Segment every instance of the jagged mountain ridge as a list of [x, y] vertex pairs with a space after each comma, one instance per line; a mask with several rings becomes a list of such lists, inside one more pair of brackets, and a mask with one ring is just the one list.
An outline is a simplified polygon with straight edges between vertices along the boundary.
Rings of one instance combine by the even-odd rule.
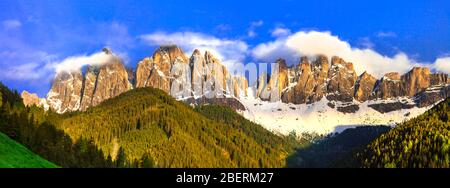
[[[220, 61], [207, 51], [202, 55], [199, 50], [195, 50], [189, 59], [180, 48], [176, 46], [162, 46], [155, 51], [151, 57], [147, 57], [139, 62], [136, 71], [125, 68], [121, 59], [108, 49], [103, 50], [104, 54], [112, 57], [100, 65], [91, 65], [87, 67], [87, 71], [83, 74], [81, 70], [69, 71], [61, 71], [56, 74], [51, 87], [44, 104], [59, 113], [79, 110], [83, 111], [90, 107], [95, 106], [105, 100], [116, 96], [133, 88], [146, 87], [151, 87], [160, 89], [177, 99], [187, 99], [191, 98], [198, 99], [206, 96], [210, 98], [230, 97], [232, 98], [246, 95], [247, 81], [243, 76], [233, 76], [228, 72], [227, 68], [220, 63]], [[198, 102], [202, 100], [188, 100], [194, 103]], [[237, 101], [230, 101], [226, 103], [231, 105]]]
[[[251, 88], [256, 97], [252, 98], [248, 97], [241, 100], [247, 109], [241, 113], [248, 119], [262, 125], [267, 129], [282, 134], [289, 134], [293, 131], [323, 134], [328, 134], [334, 132], [340, 132], [345, 129], [365, 125], [388, 125], [392, 126], [419, 115], [439, 102], [450, 97], [450, 80], [447, 74], [439, 73], [431, 73], [428, 67], [416, 67], [402, 75], [395, 72], [388, 73], [378, 79], [366, 72], [358, 76], [353, 68], [353, 64], [335, 56], [329, 61], [328, 57], [320, 55], [315, 57], [301, 57], [299, 64], [287, 68], [284, 60], [279, 59], [269, 80], [266, 72], [260, 75], [257, 85]], [[284, 75], [289, 75], [286, 80]]]
[[396, 72], [386, 73], [382, 78], [378, 79], [366, 72], [358, 76], [355, 71], [351, 62], [347, 62], [339, 57], [333, 56], [329, 64], [327, 56], [319, 55], [310, 63], [309, 57], [301, 57], [299, 64], [291, 67], [287, 67], [285, 61], [282, 59], [277, 60], [275, 68], [268, 82], [265, 82], [267, 74], [263, 73], [258, 80], [256, 97], [264, 101], [289, 103], [298, 104], [310, 104], [319, 101], [324, 97], [331, 102], [329, 106], [334, 106], [336, 102], [341, 103], [364, 102], [370, 100], [383, 100], [402, 97], [414, 97], [416, 102], [419, 107], [423, 107], [431, 105], [449, 96], [449, 88], [450, 80], [447, 74], [439, 73], [431, 74], [428, 67], [415, 67], [408, 72], [402, 75]]
[[59, 113], [63, 113], [68, 111], [85, 110], [90, 107], [95, 106], [107, 99], [112, 98], [133, 88], [128, 78], [128, 74], [122, 61], [118, 56], [114, 54], [108, 49], [103, 49], [103, 54], [109, 57], [107, 61], [99, 65], [89, 65], [84, 76], [81, 70], [61, 71], [57, 73], [53, 81], [51, 89], [47, 95], [46, 102], [50, 108]]
[[[286, 65], [286, 61], [280, 58], [276, 62], [274, 71], [269, 75], [265, 73], [261, 74], [256, 85], [250, 87], [246, 78], [242, 76], [232, 76], [219, 60], [207, 51], [203, 54], [198, 50], [194, 50], [189, 58], [178, 46], [161, 46], [149, 57], [145, 58], [139, 62], [135, 70], [125, 68], [121, 60], [107, 49], [103, 52], [113, 57], [111, 61], [98, 66], [89, 66], [84, 76], [81, 71], [59, 72], [56, 76], [46, 100], [39, 103], [62, 113], [67, 111], [84, 110], [105, 100], [116, 96], [133, 88], [146, 87], [159, 88], [177, 99], [190, 104], [216, 104], [228, 106], [240, 112], [247, 118], [263, 125], [267, 124], [266, 129], [276, 125], [278, 129], [289, 129], [292, 125], [287, 125], [291, 123], [301, 127], [303, 123], [288, 121], [286, 119], [294, 119], [300, 121], [311, 118], [307, 114], [318, 114], [322, 117], [335, 116], [339, 121], [316, 118], [305, 123], [327, 127], [329, 123], [338, 125], [346, 123], [359, 124], [392, 124], [418, 115], [439, 101], [449, 96], [450, 91], [448, 74], [430, 72], [429, 68], [417, 67], [402, 75], [395, 72], [388, 73], [378, 79], [366, 72], [357, 75], [352, 64], [337, 56], [329, 58], [322, 55], [314, 57], [301, 57], [299, 64], [290, 67]], [[353, 116], [372, 116], [355, 118], [344, 114], [353, 114]], [[388, 120], [378, 120], [385, 114]], [[260, 117], [270, 115], [270, 119]], [[288, 113], [282, 110], [287, 109]]]

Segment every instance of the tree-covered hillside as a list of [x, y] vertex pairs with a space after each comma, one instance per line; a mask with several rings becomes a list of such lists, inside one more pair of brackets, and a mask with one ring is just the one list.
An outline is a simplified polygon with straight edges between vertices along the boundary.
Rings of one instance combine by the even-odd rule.
[[309, 168], [323, 168], [340, 167], [338, 168], [347, 167], [358, 167], [358, 162], [354, 157], [357, 152], [365, 148], [365, 146], [382, 134], [389, 131], [390, 127], [384, 126], [362, 126], [359, 127], [347, 129], [338, 134], [333, 134], [309, 144], [299, 149], [288, 158], [288, 167]]
[[[56, 122], [65, 117], [50, 111], [46, 112], [41, 108], [35, 106], [29, 107], [24, 106], [21, 98], [17, 92], [9, 89], [0, 82], [0, 132], [4, 133], [6, 138], [8, 137], [18, 142], [33, 152], [61, 167], [114, 167], [118, 166], [111, 161], [104, 158], [104, 154], [89, 140], [84, 139], [80, 139], [73, 143], [67, 134], [60, 130], [56, 129], [52, 122]], [[33, 157], [27, 157], [27, 152], [23, 152], [25, 148], [21, 147], [12, 147], [11, 142], [4, 142], [5, 146], [0, 147], [0, 153], [7, 153], [13, 155], [16, 160], [10, 160], [1, 165], [19, 167], [17, 163], [27, 164], [26, 159], [30, 163], [34, 163]], [[26, 165], [22, 167], [35, 167]], [[3, 156], [8, 158], [12, 156]]]
[[[287, 143], [283, 139], [267, 131], [255, 124], [242, 124], [229, 121], [217, 121], [208, 117], [213, 115], [218, 108], [203, 108], [200, 113], [195, 111], [189, 106], [172, 98], [160, 90], [149, 88], [140, 88], [125, 93], [115, 98], [108, 100], [97, 106], [89, 109], [85, 112], [65, 114], [63, 118], [53, 123], [59, 128], [69, 135], [75, 141], [81, 138], [90, 139], [105, 153], [105, 157], [117, 160], [114, 156], [123, 155], [128, 164], [138, 164], [143, 157], [147, 158], [157, 167], [284, 167], [285, 159], [288, 154]], [[239, 118], [234, 115], [229, 118]]]
[[[281, 167], [285, 166], [285, 159], [297, 144], [295, 139], [276, 136], [263, 128], [246, 120], [230, 109], [217, 106], [201, 107], [196, 110], [181, 102], [176, 101], [161, 90], [149, 88], [134, 89], [119, 96], [105, 101], [101, 104], [84, 112], [75, 112], [63, 114], [57, 114], [52, 111], [46, 111], [35, 106], [25, 108], [19, 95], [0, 84], [1, 94], [0, 119], [0, 131], [47, 159], [63, 167]], [[217, 114], [227, 113], [226, 118], [219, 119]]]
[[450, 123], [449, 119], [450, 113], [450, 98], [447, 99], [421, 115], [399, 125], [395, 128], [371, 142], [364, 151], [357, 155], [363, 167], [446, 167], [450, 167]]
[[243, 132], [247, 135], [251, 137], [259, 144], [269, 150], [273, 148], [279, 148], [284, 147], [284, 149], [290, 153], [296, 149], [304, 146], [309, 144], [310, 140], [305, 139], [302, 137], [297, 137], [297, 135], [292, 134], [288, 136], [284, 136], [276, 135], [264, 128], [260, 125], [252, 122], [245, 118], [241, 115], [231, 108], [218, 105], [202, 105], [196, 107], [194, 110], [202, 114], [209, 119], [230, 125], [235, 129]]

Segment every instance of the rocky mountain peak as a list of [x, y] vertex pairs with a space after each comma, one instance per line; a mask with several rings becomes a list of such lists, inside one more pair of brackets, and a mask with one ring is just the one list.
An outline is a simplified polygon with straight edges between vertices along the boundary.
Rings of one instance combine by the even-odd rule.
[[89, 65], [84, 76], [80, 70], [68, 72], [66, 71], [61, 71], [56, 74], [46, 100], [49, 107], [59, 113], [63, 113], [68, 111], [83, 110], [87, 109], [88, 107], [96, 105], [109, 98], [114, 97], [132, 88], [132, 86], [128, 79], [128, 74], [120, 58], [116, 56], [108, 49], [104, 48], [102, 52], [113, 55], [108, 61], [98, 65]]
[[363, 102], [369, 99], [370, 95], [371, 95], [377, 81], [377, 79], [373, 76], [365, 71], [365, 72], [360, 75], [357, 80], [355, 84], [355, 93], [354, 95], [355, 99], [361, 102]]
[[400, 74], [397, 72], [388, 72], [390, 73], [386, 73], [381, 79], [385, 81], [389, 81], [393, 82], [401, 80], [400, 79]]
[[196, 56], [201, 55], [201, 54], [200, 50], [196, 49], [194, 49], [192, 56]]
[[182, 60], [182, 62], [187, 63], [188, 61], [188, 59], [184, 53], [182, 49], [175, 45], [170, 45], [168, 46], [161, 46], [157, 51], [156, 49], [155, 53], [166, 54], [168, 55], [171, 63], [173, 63], [177, 58], [181, 58]]
[[327, 99], [332, 100], [347, 102], [351, 102], [353, 99], [354, 86], [357, 79], [357, 76], [352, 63], [346, 62], [341, 58], [333, 55], [331, 62], [331, 66], [328, 73], [328, 79], [329, 81], [327, 89], [328, 94]]
[[23, 90], [25, 91], [22, 91], [21, 95], [23, 102], [25, 106], [31, 106], [33, 105], [40, 106], [41, 99], [39, 98], [37, 94], [33, 93], [28, 93], [30, 92]]
[[112, 50], [110, 48], [106, 47], [105, 46], [102, 50], [103, 53], [108, 54], [112, 54]]
[[152, 57], [144, 58], [138, 65], [136, 73], [136, 87], [152, 87], [161, 89], [174, 97], [178, 99], [191, 97], [198, 98], [204, 96], [212, 98], [222, 97], [226, 95], [234, 96], [237, 94], [246, 93], [240, 91], [246, 91], [247, 84], [242, 84], [242, 78], [236, 78], [230, 74], [225, 66], [221, 64], [220, 60], [207, 50], [202, 54], [199, 49], [194, 50], [190, 58], [187, 58], [181, 49], [175, 46], [165, 46], [156, 50]]
[[430, 72], [429, 68], [425, 67], [415, 67], [407, 73], [401, 76], [401, 81], [403, 82], [402, 91], [406, 96], [410, 96], [411, 97], [420, 92], [423, 91], [430, 86]]
[[[300, 58], [300, 62], [292, 68], [288, 68], [288, 84], [281, 85], [282, 94], [281, 101], [287, 103], [292, 103], [296, 104], [311, 103], [321, 100], [325, 95], [328, 101], [334, 101], [344, 103], [351, 103], [354, 99], [360, 102], [375, 99], [385, 99], [399, 97], [412, 97], [427, 90], [431, 85], [446, 86], [450, 82], [447, 74], [430, 74], [429, 68], [423, 67], [415, 67], [406, 74], [401, 75], [397, 72], [391, 72], [387, 73], [382, 77], [379, 80], [367, 72], [362, 73], [361, 75], [357, 76], [352, 63], [345, 60], [337, 56], [333, 56], [330, 63], [325, 55], [319, 55], [313, 58], [312, 64], [309, 58], [304, 56]], [[259, 97], [263, 100], [270, 100], [270, 94], [264, 92], [264, 90], [272, 91], [272, 86], [270, 83], [266, 85], [260, 85], [264, 79], [265, 74], [259, 78], [258, 87]], [[276, 80], [281, 78], [274, 78], [272, 74], [270, 80]], [[433, 100], [446, 95], [439, 95], [438, 97], [434, 97]]]
[[83, 77], [80, 69], [79, 71], [73, 71], [69, 72], [67, 71], [63, 71], [56, 73], [55, 77], [53, 80], [51, 88], [47, 96], [47, 102], [50, 108], [54, 110], [59, 113], [63, 113], [67, 111], [75, 110], [79, 109], [82, 89], [83, 81]]
[[300, 61], [298, 65], [299, 67], [300, 64], [309, 63], [309, 60], [307, 56], [301, 56], [300, 59]]
[[122, 93], [131, 89], [132, 89], [132, 85], [129, 80], [128, 73], [120, 58], [116, 57], [111, 61], [96, 67], [88, 67], [83, 84], [82, 98], [80, 104], [80, 110], [85, 110], [91, 106], [95, 106], [99, 104], [103, 101], [110, 98], [117, 96]]
[[400, 74], [397, 72], [389, 72], [384, 75], [381, 79], [377, 81], [374, 91], [374, 98], [388, 99], [389, 98], [401, 96], [401, 85]]
[[434, 86], [439, 85], [443, 85], [450, 84], [450, 77], [449, 79], [448, 74], [442, 73], [436, 73], [434, 74], [430, 74], [430, 85]]

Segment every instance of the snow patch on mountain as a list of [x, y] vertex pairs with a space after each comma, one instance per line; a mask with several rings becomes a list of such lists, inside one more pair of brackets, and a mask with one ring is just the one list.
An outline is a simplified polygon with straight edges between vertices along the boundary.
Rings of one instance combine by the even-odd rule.
[[244, 117], [252, 121], [261, 125], [267, 129], [273, 132], [284, 135], [294, 132], [298, 134], [305, 133], [327, 134], [337, 132], [341, 132], [346, 129], [359, 126], [372, 125], [382, 125], [395, 126], [396, 124], [417, 116], [423, 113], [431, 107], [425, 107], [421, 108], [415, 107], [408, 109], [403, 109], [386, 113], [381, 113], [368, 106], [369, 104], [390, 103], [401, 101], [405, 103], [413, 103], [412, 99], [407, 97], [389, 100], [372, 100], [361, 103], [355, 100], [351, 104], [356, 104], [360, 107], [355, 113], [344, 113], [337, 110], [337, 106], [345, 106], [350, 104], [348, 104], [338, 102], [334, 108], [328, 105], [329, 101], [324, 96], [321, 100], [311, 104], [302, 104], [282, 103], [281, 101], [273, 102], [263, 101], [254, 97], [254, 88], [248, 88], [248, 97], [242, 97], [238, 100], [246, 107], [246, 110], [240, 112]]

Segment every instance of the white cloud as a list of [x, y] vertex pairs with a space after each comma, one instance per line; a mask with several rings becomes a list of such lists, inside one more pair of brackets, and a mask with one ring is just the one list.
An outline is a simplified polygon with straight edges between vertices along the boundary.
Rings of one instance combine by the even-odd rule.
[[251, 27], [259, 27], [263, 25], [265, 23], [261, 20], [259, 20], [257, 21], [251, 22]]
[[378, 37], [383, 38], [391, 37], [395, 37], [397, 36], [395, 32], [386, 32], [380, 31], [382, 32], [378, 32], [377, 35]]
[[265, 23], [261, 20], [257, 21], [255, 21], [250, 23], [250, 27], [248, 28], [247, 35], [248, 37], [252, 38], [257, 36], [257, 33], [255, 31], [256, 28], [261, 26]]
[[111, 61], [110, 60], [114, 57], [112, 55], [101, 52], [99, 52], [89, 55], [84, 55], [74, 56], [68, 57], [63, 60], [59, 62], [53, 62], [47, 66], [52, 68], [57, 72], [65, 71], [68, 72], [77, 71], [81, 70], [81, 68], [87, 65], [98, 66]]
[[373, 49], [375, 46], [375, 44], [371, 41], [369, 37], [362, 37], [364, 38], [360, 38], [358, 42], [360, 46], [364, 48]]
[[247, 36], [251, 38], [258, 36], [257, 35], [255, 31], [254, 30], [250, 30], [247, 32]]
[[227, 24], [220, 24], [216, 26], [215, 29], [219, 31], [223, 31], [222, 32], [231, 30], [231, 26]]
[[271, 33], [272, 36], [275, 37], [283, 37], [288, 35], [292, 33], [291, 32], [289, 29], [281, 27], [276, 27]]
[[2, 23], [3, 27], [6, 29], [10, 29], [17, 28], [22, 26], [22, 23], [18, 20], [4, 20]]
[[229, 68], [233, 66], [233, 64], [238, 62], [243, 63], [247, 54], [248, 49], [248, 45], [244, 41], [238, 40], [221, 39], [213, 36], [200, 33], [190, 32], [182, 32], [170, 33], [160, 32], [150, 33], [151, 34], [142, 35], [140, 38], [146, 42], [147, 44], [156, 46], [159, 45], [177, 45], [181, 47], [189, 55], [196, 49], [203, 51], [207, 50], [211, 52], [215, 57], [222, 61], [223, 64]]
[[423, 65], [408, 57], [405, 53], [399, 53], [391, 57], [383, 55], [371, 49], [366, 48], [362, 49], [358, 48], [354, 48], [347, 42], [342, 40], [328, 32], [309, 31], [309, 32], [300, 31], [284, 38], [278, 38], [274, 41], [258, 45], [251, 51], [254, 58], [268, 62], [274, 62], [274, 60], [280, 57], [285, 58], [289, 64], [297, 64], [300, 56], [314, 56], [320, 54], [326, 55], [330, 58], [335, 55], [341, 57], [347, 61], [353, 62], [355, 69], [359, 74], [366, 71], [378, 77], [379, 77], [388, 72], [396, 71], [404, 74], [414, 66]]
[[448, 74], [450, 74], [450, 57], [444, 57], [442, 58], [438, 58], [433, 65], [434, 70]]
[[35, 63], [28, 63], [24, 64], [18, 65], [14, 67], [9, 67], [5, 69], [2, 69], [0, 72], [1, 73], [3, 78], [11, 80], [28, 80], [41, 79], [45, 74], [47, 72], [42, 69], [44, 68], [39, 65], [41, 64]]

